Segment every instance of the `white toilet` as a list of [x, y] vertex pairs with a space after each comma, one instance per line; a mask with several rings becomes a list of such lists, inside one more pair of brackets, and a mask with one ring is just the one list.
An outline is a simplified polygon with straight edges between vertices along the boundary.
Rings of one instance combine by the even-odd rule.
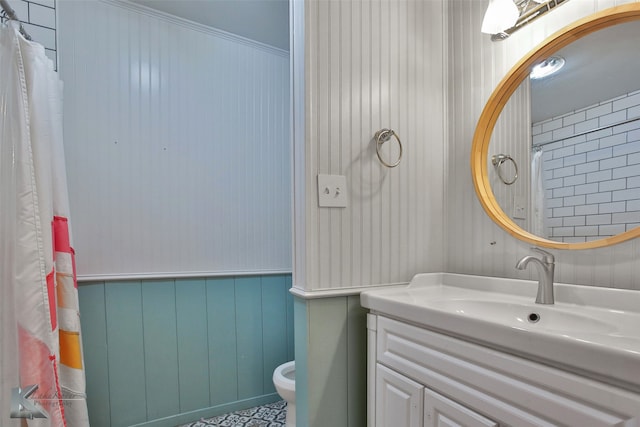
[[286, 427], [295, 427], [296, 423], [295, 388], [295, 361], [290, 361], [279, 366], [274, 370], [273, 377], [273, 382], [278, 393], [287, 403]]

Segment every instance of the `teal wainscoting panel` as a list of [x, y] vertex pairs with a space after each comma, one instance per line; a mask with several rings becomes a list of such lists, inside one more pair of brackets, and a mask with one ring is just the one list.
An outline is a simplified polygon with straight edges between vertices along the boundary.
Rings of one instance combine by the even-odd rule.
[[360, 295], [347, 296], [347, 359], [348, 423], [348, 427], [366, 427], [367, 423], [367, 340], [366, 315], [367, 311], [360, 305]]
[[116, 427], [127, 426], [146, 420], [146, 398], [142, 314], [141, 287], [140, 282], [119, 282], [105, 284], [105, 293], [107, 344], [107, 349], [109, 368], [110, 408], [111, 426]]
[[233, 278], [214, 278], [206, 280], [209, 352], [209, 366], [210, 372], [209, 381], [211, 405], [214, 406], [238, 400], [238, 382], [236, 320], [235, 291]]
[[209, 355], [208, 344], [206, 295], [205, 280], [185, 279], [176, 281], [176, 312], [178, 340], [178, 353], [180, 404], [180, 411], [185, 412], [208, 407], [210, 402], [209, 389], [209, 374], [208, 363]]
[[91, 426], [98, 427], [106, 427], [110, 425], [109, 383], [109, 368], [107, 354], [107, 334], [105, 306], [105, 286], [103, 282], [82, 284], [78, 287], [79, 301], [81, 309], [81, 320], [83, 351], [86, 377], [87, 403]]
[[244, 399], [263, 394], [263, 348], [262, 335], [263, 331], [262, 324], [262, 301], [260, 277], [235, 278], [237, 347], [238, 367], [238, 399]]
[[176, 414], [180, 412], [180, 402], [178, 378], [178, 355], [175, 286], [173, 279], [166, 281], [146, 281], [142, 283], [142, 301], [145, 360], [146, 394], [147, 400], [147, 419], [151, 420]]
[[80, 284], [79, 292], [89, 411], [91, 427], [115, 427], [136, 425], [154, 427], [172, 426], [276, 400], [271, 378], [274, 367], [293, 358], [294, 339], [293, 298], [290, 294], [291, 275], [268, 275], [264, 276], [144, 281], [120, 281]]
[[287, 322], [286, 295], [288, 292], [285, 276], [270, 276], [261, 278], [262, 306], [262, 328], [263, 332], [262, 341], [264, 343], [263, 362], [263, 376], [264, 394], [276, 392], [272, 379], [273, 371], [281, 364], [287, 362]]

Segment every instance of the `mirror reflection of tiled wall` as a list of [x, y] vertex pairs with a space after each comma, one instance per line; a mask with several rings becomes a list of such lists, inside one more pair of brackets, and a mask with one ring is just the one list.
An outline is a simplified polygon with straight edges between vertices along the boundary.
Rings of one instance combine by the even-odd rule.
[[640, 90], [579, 110], [532, 125], [533, 145], [542, 144], [544, 164], [544, 176], [546, 211], [546, 225], [551, 239], [566, 242], [584, 242], [618, 234], [640, 226]]

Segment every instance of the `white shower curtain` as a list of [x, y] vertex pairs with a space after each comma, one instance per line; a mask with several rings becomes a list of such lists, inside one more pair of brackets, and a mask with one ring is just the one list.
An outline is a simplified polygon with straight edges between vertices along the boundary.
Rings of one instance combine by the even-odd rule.
[[[15, 23], [0, 27], [0, 328], [0, 426], [20, 426], [22, 421], [9, 415], [28, 416], [30, 408], [18, 414], [20, 398], [31, 404], [36, 403], [47, 417], [28, 420], [29, 426], [88, 426], [75, 264], [68, 223], [69, 211], [62, 140], [62, 84], [42, 46], [25, 40], [18, 32]], [[31, 385], [38, 385], [37, 391], [24, 398], [24, 389]]]
[[543, 163], [542, 158], [543, 154], [542, 150], [534, 150], [531, 163], [531, 195], [532, 217], [532, 233], [538, 236], [547, 238], [547, 232], [545, 224], [545, 217], [546, 213], [545, 208], [545, 195], [543, 171]]

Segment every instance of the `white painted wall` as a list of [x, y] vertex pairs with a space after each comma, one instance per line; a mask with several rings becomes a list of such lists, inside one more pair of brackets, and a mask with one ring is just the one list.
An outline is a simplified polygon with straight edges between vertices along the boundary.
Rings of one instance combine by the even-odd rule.
[[142, 275], [200, 275], [291, 271], [291, 218], [289, 110], [289, 62], [288, 53], [124, 2], [88, 0], [58, 0], [59, 69], [65, 85], [65, 143], [72, 217], [79, 276], [105, 278]]
[[[446, 177], [446, 270], [450, 272], [525, 278], [535, 278], [535, 272], [529, 271], [522, 272], [514, 268], [518, 258], [530, 252], [529, 245], [513, 238], [493, 223], [484, 212], [475, 195], [469, 171], [469, 158], [473, 133], [482, 108], [493, 90], [516, 61], [545, 38], [574, 20], [603, 9], [628, 2], [621, 0], [572, 0], [551, 13], [519, 31], [503, 42], [494, 43], [480, 33], [480, 26], [488, 1], [464, 0], [449, 0], [449, 50], [448, 125], [449, 135]], [[636, 239], [613, 247], [582, 251], [553, 251], [556, 256], [556, 281], [599, 286], [640, 289], [640, 241]]]
[[[404, 0], [340, 1], [294, 0], [292, 4], [293, 30], [294, 175], [295, 211], [294, 287], [307, 291], [326, 290], [405, 282], [418, 272], [439, 271], [444, 267], [443, 239], [444, 193], [443, 173], [446, 162], [445, 103], [446, 84], [445, 65], [445, 8], [441, 1]], [[318, 173], [346, 175], [349, 198], [348, 208], [318, 208], [316, 178]], [[402, 161], [396, 169], [384, 168], [377, 159], [373, 137], [380, 128], [393, 128], [402, 140], [405, 152]]]

